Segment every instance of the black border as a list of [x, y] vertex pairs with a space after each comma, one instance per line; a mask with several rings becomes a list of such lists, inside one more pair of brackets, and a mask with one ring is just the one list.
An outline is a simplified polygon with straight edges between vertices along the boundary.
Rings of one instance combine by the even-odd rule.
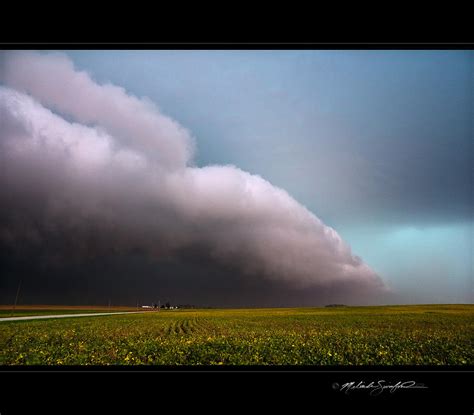
[[345, 41], [337, 42], [290, 42], [256, 42], [232, 41], [210, 42], [206, 41], [198, 42], [136, 42], [132, 41], [126, 42], [41, 42], [5, 42], [0, 42], [0, 50], [81, 50], [378, 50], [382, 51], [391, 50], [474, 50], [474, 41], [433, 43], [427, 42], [410, 42], [396, 41], [383, 43], [379, 42], [349, 42]]
[[[416, 410], [426, 413], [448, 407], [448, 413], [459, 414], [471, 414], [473, 410], [472, 392], [473, 376], [472, 367], [461, 370], [444, 367], [440, 370], [435, 367], [375, 367], [284, 367], [175, 367], [171, 368], [155, 367], [108, 367], [47, 367], [20, 367], [0, 370], [0, 410], [2, 414], [68, 412], [73, 409], [82, 413], [139, 413], [143, 411], [183, 413], [198, 413], [214, 409], [224, 412], [231, 408], [237, 412], [253, 412], [258, 404], [266, 414], [274, 410], [284, 410], [320, 413], [338, 413], [340, 406], [347, 407], [353, 413], [370, 413], [374, 406], [411, 414]], [[387, 390], [378, 395], [370, 395], [368, 390], [355, 390], [347, 394], [340, 387], [348, 382], [362, 382], [366, 384], [380, 381], [393, 385], [399, 382], [414, 381], [427, 387], [426, 389], [398, 390], [392, 393]]]

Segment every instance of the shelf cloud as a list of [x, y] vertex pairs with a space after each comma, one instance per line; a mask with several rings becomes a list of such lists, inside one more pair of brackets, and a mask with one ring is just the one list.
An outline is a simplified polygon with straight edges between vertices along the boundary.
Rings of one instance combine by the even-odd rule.
[[231, 266], [242, 274], [242, 278], [256, 278], [301, 289], [316, 287], [369, 292], [374, 295], [388, 291], [386, 283], [360, 258], [353, 254], [350, 247], [336, 232], [284, 191], [258, 176], [250, 174], [232, 165], [196, 167], [193, 163], [195, 140], [187, 129], [166, 115], [150, 100], [128, 94], [122, 87], [96, 83], [88, 73], [76, 70], [69, 58], [62, 54], [43, 54], [31, 52], [6, 52], [0, 59], [0, 183], [1, 189], [0, 244], [19, 255], [40, 251], [42, 260], [47, 264], [76, 263], [102, 255], [118, 255], [138, 252], [155, 261], [184, 256], [189, 252], [221, 265]]

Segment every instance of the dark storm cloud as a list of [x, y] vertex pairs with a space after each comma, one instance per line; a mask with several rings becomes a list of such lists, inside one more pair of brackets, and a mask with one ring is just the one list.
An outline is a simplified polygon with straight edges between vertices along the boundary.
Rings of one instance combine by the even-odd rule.
[[[1, 158], [0, 183], [3, 190], [0, 196], [0, 243], [3, 249], [3, 265], [11, 271], [17, 265], [28, 260], [29, 265], [20, 272], [39, 275], [34, 283], [41, 287], [41, 278], [63, 280], [62, 284], [47, 284], [52, 291], [65, 284], [87, 286], [92, 278], [95, 287], [106, 281], [107, 288], [134, 296], [132, 287], [148, 286], [161, 290], [168, 280], [168, 292], [192, 292], [194, 286], [210, 302], [225, 298], [227, 304], [237, 304], [242, 292], [254, 293], [255, 303], [260, 298], [276, 299], [287, 290], [297, 299], [309, 296], [311, 301], [328, 292], [345, 297], [382, 293], [386, 290], [385, 284], [350, 248], [332, 228], [326, 226], [314, 215], [285, 192], [262, 179], [232, 166], [192, 167], [193, 140], [188, 131], [162, 113], [150, 101], [129, 95], [121, 88], [111, 85], [98, 85], [85, 72], [78, 72], [64, 55], [43, 55], [31, 53], [10, 53], [4, 56], [0, 81], [8, 87], [0, 87]], [[129, 284], [118, 284], [124, 274]], [[57, 114], [71, 117], [76, 122], [70, 122]], [[159, 270], [165, 269], [166, 278]]]

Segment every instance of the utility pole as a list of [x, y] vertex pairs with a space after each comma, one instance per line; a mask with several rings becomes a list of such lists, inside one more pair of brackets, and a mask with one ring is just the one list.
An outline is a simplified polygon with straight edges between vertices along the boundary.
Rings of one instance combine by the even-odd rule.
[[158, 302], [158, 310], [159, 312], [161, 307], [160, 306], [160, 299]]
[[11, 315], [13, 316], [17, 303], [17, 302], [19, 295], [22, 283], [22, 278], [20, 278], [20, 281], [18, 286], [16, 295]]

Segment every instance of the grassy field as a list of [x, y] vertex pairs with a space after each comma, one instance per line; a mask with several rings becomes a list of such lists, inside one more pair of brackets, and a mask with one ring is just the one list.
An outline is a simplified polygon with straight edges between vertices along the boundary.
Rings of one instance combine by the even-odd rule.
[[143, 365], [385, 365], [474, 365], [474, 305], [423, 305], [412, 306], [274, 309], [197, 310], [175, 310], [124, 315], [0, 323], [0, 365]]

